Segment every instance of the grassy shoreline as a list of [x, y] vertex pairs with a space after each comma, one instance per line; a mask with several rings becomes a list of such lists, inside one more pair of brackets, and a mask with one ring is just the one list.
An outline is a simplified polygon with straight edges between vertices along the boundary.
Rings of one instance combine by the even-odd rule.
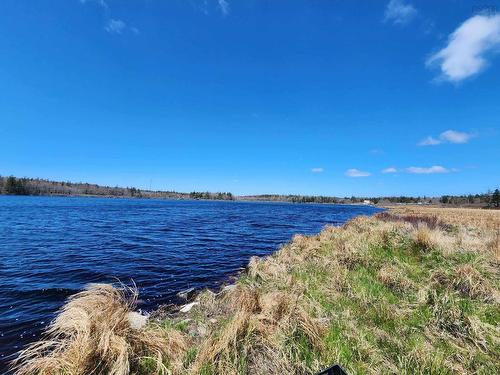
[[92, 369], [95, 373], [112, 374], [310, 374], [338, 361], [351, 374], [401, 373], [436, 374], [468, 373], [487, 374], [500, 373], [500, 239], [500, 212], [468, 209], [447, 209], [402, 206], [373, 217], [359, 217], [340, 227], [327, 227], [316, 236], [295, 236], [291, 242], [269, 257], [251, 259], [247, 272], [241, 275], [236, 284], [216, 294], [210, 291], [201, 292], [183, 312], [154, 314], [146, 324], [132, 312], [136, 293], [105, 286], [95, 286], [71, 299], [50, 329], [46, 341], [35, 344], [20, 356], [18, 374], [86, 374]]

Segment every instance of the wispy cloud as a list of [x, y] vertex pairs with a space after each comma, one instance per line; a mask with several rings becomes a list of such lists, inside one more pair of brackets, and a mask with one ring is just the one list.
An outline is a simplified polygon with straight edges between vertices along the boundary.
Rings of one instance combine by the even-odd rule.
[[384, 154], [384, 151], [383, 150], [378, 148], [374, 148], [374, 149], [369, 150], [370, 154], [375, 155], [380, 155]]
[[381, 172], [385, 174], [392, 173], [397, 173], [397, 169], [394, 167], [390, 167], [383, 169]]
[[79, 1], [83, 4], [90, 3], [94, 3], [104, 8], [108, 8], [108, 5], [106, 1], [104, 0], [81, 0]]
[[409, 173], [416, 174], [437, 174], [448, 173], [451, 171], [446, 168], [438, 165], [435, 166], [427, 167], [410, 167], [405, 170]]
[[345, 173], [346, 176], [351, 177], [366, 177], [371, 175], [371, 173], [364, 171], [359, 170], [354, 168], [350, 169], [348, 169]]
[[441, 71], [441, 78], [453, 82], [459, 82], [484, 70], [488, 63], [485, 56], [489, 53], [497, 52], [500, 45], [500, 14], [495, 15], [476, 15], [468, 19], [457, 28], [449, 37], [447, 46], [431, 56], [427, 61], [427, 65], [432, 67], [438, 65]]
[[121, 34], [128, 30], [129, 31], [136, 35], [140, 34], [140, 30], [136, 27], [127, 25], [125, 21], [118, 19], [108, 18], [110, 11], [108, 4], [105, 0], [80, 0], [80, 3], [84, 5], [87, 4], [96, 4], [100, 7], [103, 8], [102, 12], [107, 20], [105, 25], [104, 30], [112, 34]]
[[391, 22], [398, 25], [405, 25], [412, 21], [418, 12], [416, 8], [410, 3], [406, 3], [402, 0], [390, 0], [386, 7], [384, 19], [385, 22]]
[[218, 4], [219, 8], [224, 16], [228, 15], [230, 10], [229, 2], [226, 0], [218, 0]]
[[438, 145], [442, 143], [441, 141], [431, 136], [429, 136], [419, 142], [418, 145], [421, 146], [427, 146]]
[[425, 138], [418, 143], [419, 146], [429, 146], [438, 145], [444, 143], [460, 144], [467, 143], [473, 136], [473, 134], [469, 133], [452, 130], [448, 130], [441, 133], [438, 138], [434, 138], [433, 136], [429, 136]]
[[312, 168], [311, 171], [313, 173], [321, 173], [325, 170], [323, 168], [319, 167], [314, 167], [316, 168]]
[[119, 19], [110, 19], [108, 23], [105, 28], [106, 31], [113, 34], [121, 34], [126, 28], [126, 23], [123, 21]]
[[472, 134], [452, 130], [448, 130], [442, 133], [441, 132], [440, 139], [444, 142], [454, 143], [457, 144], [466, 143], [472, 138]]

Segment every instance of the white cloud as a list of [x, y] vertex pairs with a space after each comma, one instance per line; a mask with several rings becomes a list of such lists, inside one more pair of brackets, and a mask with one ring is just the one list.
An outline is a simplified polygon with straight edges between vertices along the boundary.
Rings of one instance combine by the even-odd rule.
[[321, 173], [325, 170], [324, 169], [320, 167], [316, 167], [314, 168], [313, 169], [312, 167], [311, 172], [316, 173]]
[[351, 177], [366, 177], [371, 175], [371, 173], [353, 168], [354, 169], [348, 169], [345, 173], [346, 176]]
[[458, 82], [466, 78], [473, 76], [483, 70], [487, 66], [486, 54], [490, 52], [498, 52], [500, 45], [500, 14], [494, 15], [477, 15], [468, 19], [457, 28], [449, 37], [447, 46], [430, 57], [427, 61], [428, 66], [439, 65], [443, 79], [453, 82]]
[[105, 28], [106, 31], [110, 33], [120, 34], [124, 31], [126, 27], [126, 23], [124, 21], [117, 19], [110, 19], [106, 27]]
[[390, 167], [383, 169], [381, 172], [385, 174], [390, 173], [397, 173], [397, 169], [394, 167]]
[[218, 0], [218, 4], [221, 11], [225, 16], [229, 14], [230, 7], [228, 1], [226, 0]]
[[136, 27], [131, 27], [130, 29], [133, 33], [137, 35], [140, 34], [140, 30]]
[[472, 136], [473, 135], [463, 132], [461, 132], [452, 130], [448, 130], [442, 133], [441, 132], [440, 139], [444, 142], [446, 142], [458, 144], [463, 143], [467, 143]]
[[452, 130], [448, 130], [441, 133], [437, 139], [431, 136], [427, 137], [418, 143], [419, 146], [427, 146], [438, 145], [444, 143], [460, 144], [467, 143], [473, 136], [473, 134]]
[[391, 0], [387, 5], [385, 12], [384, 22], [391, 22], [394, 24], [404, 25], [409, 23], [418, 13], [416, 9], [412, 4], [406, 3], [402, 0]]
[[451, 172], [447, 169], [441, 166], [432, 166], [430, 167], [410, 167], [405, 170], [409, 173], [416, 174], [436, 174], [447, 173]]

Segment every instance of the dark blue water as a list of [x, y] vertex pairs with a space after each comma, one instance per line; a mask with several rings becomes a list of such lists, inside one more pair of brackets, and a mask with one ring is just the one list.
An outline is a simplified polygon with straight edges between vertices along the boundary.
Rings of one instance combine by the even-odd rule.
[[376, 213], [377, 208], [362, 206], [207, 201], [191, 201], [40, 197], [0, 196], [0, 369], [11, 354], [27, 343], [37, 338], [41, 329], [54, 317], [54, 313], [68, 296], [82, 289], [85, 284], [92, 282], [115, 282], [117, 278], [126, 283], [133, 279], [140, 289], [141, 308], [147, 310], [175, 300], [176, 293], [189, 287], [216, 287], [247, 264], [250, 257], [268, 255], [290, 239], [294, 233], [312, 234], [319, 232], [325, 224], [340, 224], [357, 215]]

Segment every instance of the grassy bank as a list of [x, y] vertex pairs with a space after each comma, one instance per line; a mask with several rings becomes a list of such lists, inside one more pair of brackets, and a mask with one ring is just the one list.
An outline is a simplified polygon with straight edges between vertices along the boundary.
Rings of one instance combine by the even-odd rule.
[[500, 287], [499, 270], [500, 254], [500, 211], [403, 207], [370, 218], [360, 217], [339, 228], [328, 227], [314, 237], [295, 236], [289, 244], [265, 259], [252, 258], [247, 271], [234, 286], [218, 294], [206, 290], [198, 296], [188, 312], [156, 313], [145, 326], [131, 311], [135, 293], [126, 293], [104, 286], [96, 286], [72, 299], [52, 326], [45, 342], [36, 343], [21, 356], [19, 374], [77, 374], [99, 373], [108, 374], [152, 374], [161, 373], [184, 374], [309, 374], [338, 361], [350, 374], [379, 373], [438, 374], [500, 374]]

